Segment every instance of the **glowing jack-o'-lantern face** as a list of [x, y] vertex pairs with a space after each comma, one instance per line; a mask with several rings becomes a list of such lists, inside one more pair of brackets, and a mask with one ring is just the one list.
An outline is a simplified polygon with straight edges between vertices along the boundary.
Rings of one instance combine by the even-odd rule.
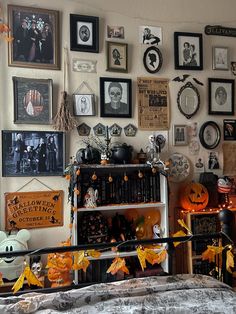
[[196, 211], [204, 209], [207, 206], [209, 198], [209, 195], [207, 190], [202, 184], [198, 183], [191, 183], [186, 186], [183, 193], [180, 198], [181, 205], [184, 209], [188, 210], [192, 210]]

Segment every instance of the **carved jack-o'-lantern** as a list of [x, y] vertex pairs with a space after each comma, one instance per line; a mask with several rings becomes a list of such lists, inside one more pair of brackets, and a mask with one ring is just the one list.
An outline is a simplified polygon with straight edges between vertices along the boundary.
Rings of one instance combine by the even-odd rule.
[[187, 210], [192, 210], [196, 211], [204, 209], [207, 206], [209, 198], [209, 195], [207, 190], [202, 184], [193, 182], [187, 185], [184, 190], [180, 197], [180, 202], [182, 207]]

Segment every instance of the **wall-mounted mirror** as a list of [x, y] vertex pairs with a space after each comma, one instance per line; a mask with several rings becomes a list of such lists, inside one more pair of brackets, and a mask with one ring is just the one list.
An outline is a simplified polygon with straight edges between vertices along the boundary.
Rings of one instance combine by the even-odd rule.
[[181, 113], [188, 119], [190, 119], [198, 110], [200, 106], [200, 96], [197, 88], [190, 82], [189, 82], [182, 86], [178, 93], [177, 101], [178, 107]]

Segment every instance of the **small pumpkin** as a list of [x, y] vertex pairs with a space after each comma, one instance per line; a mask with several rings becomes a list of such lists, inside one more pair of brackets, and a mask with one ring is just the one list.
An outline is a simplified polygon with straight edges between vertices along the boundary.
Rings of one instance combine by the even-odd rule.
[[194, 211], [198, 211], [203, 209], [207, 206], [209, 198], [208, 189], [207, 191], [206, 187], [199, 183], [192, 182], [185, 187], [180, 197], [180, 203], [182, 208], [189, 211], [193, 210]]

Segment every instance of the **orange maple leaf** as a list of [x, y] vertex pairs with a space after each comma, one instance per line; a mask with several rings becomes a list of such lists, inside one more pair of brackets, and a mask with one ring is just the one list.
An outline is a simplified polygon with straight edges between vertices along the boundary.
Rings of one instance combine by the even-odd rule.
[[124, 258], [116, 257], [112, 262], [112, 263], [109, 268], [108, 267], [107, 273], [111, 273], [113, 275], [115, 274], [120, 270], [128, 274], [129, 274], [129, 271], [125, 264], [125, 259]]

